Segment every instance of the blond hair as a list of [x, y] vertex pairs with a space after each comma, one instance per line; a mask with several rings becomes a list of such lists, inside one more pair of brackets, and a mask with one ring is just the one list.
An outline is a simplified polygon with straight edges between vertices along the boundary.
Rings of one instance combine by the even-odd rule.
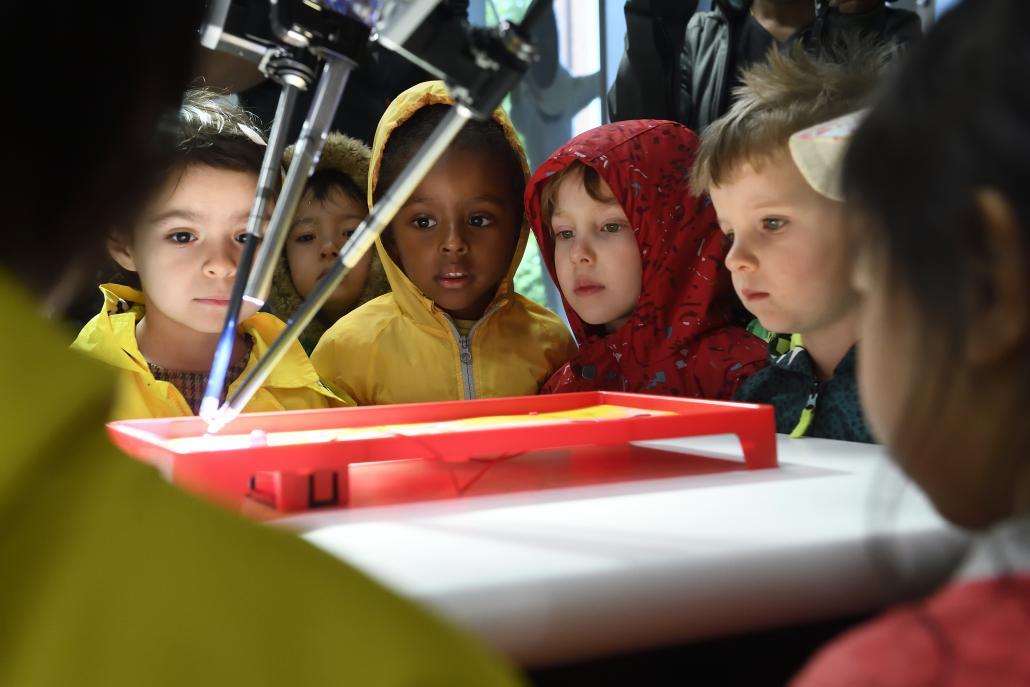
[[734, 90], [735, 102], [727, 113], [715, 121], [703, 132], [697, 158], [692, 171], [691, 186], [694, 193], [699, 195], [726, 181], [744, 164], [760, 165], [785, 150], [791, 134], [862, 108], [896, 52], [893, 46], [876, 47], [850, 40], [819, 57], [808, 54], [800, 44], [794, 44], [788, 53], [772, 47], [765, 62], [753, 65], [741, 72], [742, 85]]

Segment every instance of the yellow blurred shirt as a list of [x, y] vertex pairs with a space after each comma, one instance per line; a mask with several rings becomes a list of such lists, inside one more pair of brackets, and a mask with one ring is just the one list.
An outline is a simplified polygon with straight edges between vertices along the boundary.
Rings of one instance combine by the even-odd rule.
[[506, 665], [467, 636], [292, 535], [250, 524], [171, 488], [152, 469], [120, 454], [107, 440], [103, 424], [109, 413], [114, 381], [111, 369], [68, 352], [65, 333], [37, 318], [35, 302], [0, 271], [0, 308], [8, 324], [0, 341], [0, 404], [4, 441], [0, 467], [0, 684], [20, 687], [77, 686], [327, 685], [394, 686], [511, 685], [520, 682]]

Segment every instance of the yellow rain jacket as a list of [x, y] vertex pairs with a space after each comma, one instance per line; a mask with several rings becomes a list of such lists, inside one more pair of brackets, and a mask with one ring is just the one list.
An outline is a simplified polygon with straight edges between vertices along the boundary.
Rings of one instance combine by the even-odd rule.
[[[336, 392], [354, 399], [360, 405], [440, 401], [536, 394], [541, 384], [576, 351], [569, 331], [557, 316], [514, 291], [513, 276], [524, 252], [530, 230], [524, 222], [510, 268], [485, 313], [465, 337], [461, 335], [450, 318], [411, 282], [389, 255], [380, 239], [375, 246], [393, 290], [349, 313], [328, 330], [312, 353], [312, 362], [325, 383]], [[369, 177], [368, 198], [371, 207], [384, 147], [392, 132], [422, 107], [435, 104], [455, 104], [442, 82], [432, 81], [416, 85], [399, 95], [385, 112], [375, 135]], [[514, 129], [502, 109], [493, 114], [521, 159], [524, 173], [528, 175], [528, 165]]]
[[[145, 314], [145, 299], [142, 293], [130, 287], [107, 283], [100, 288], [106, 299], [100, 313], [86, 324], [71, 347], [121, 370], [115, 401], [110, 420], [190, 416], [194, 413], [184, 397], [172, 383], [155, 379], [139, 348], [135, 333], [136, 324]], [[319, 380], [318, 376], [300, 345], [295, 342], [245, 408], [243, 412], [257, 412], [315, 409], [354, 404], [347, 397], [335, 397]], [[258, 313], [241, 324], [242, 331], [251, 336], [254, 342], [244, 374], [229, 386], [230, 392], [265, 352], [285, 326], [280, 320], [266, 313]]]
[[152, 469], [121, 454], [109, 443], [103, 426], [116, 384], [110, 369], [67, 351], [66, 333], [38, 318], [34, 301], [0, 269], [0, 309], [8, 326], [0, 341], [0, 411], [4, 435], [0, 483], [0, 685], [43, 687], [213, 686], [344, 685], [407, 687], [517, 684], [510, 670], [473, 640], [291, 534], [251, 524], [170, 487]]

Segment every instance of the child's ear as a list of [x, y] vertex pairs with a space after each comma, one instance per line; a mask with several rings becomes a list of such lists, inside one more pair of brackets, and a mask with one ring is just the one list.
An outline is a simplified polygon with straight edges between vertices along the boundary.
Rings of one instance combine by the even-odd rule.
[[981, 255], [974, 266], [969, 293], [970, 320], [971, 327], [967, 334], [966, 354], [970, 362], [977, 365], [988, 365], [1005, 362], [1013, 356], [1024, 356], [1030, 333], [1030, 266], [1027, 260], [1028, 250], [1019, 221], [1008, 201], [998, 192], [992, 189], [982, 189], [975, 196], [980, 213], [981, 237]]
[[107, 241], [107, 250], [111, 257], [119, 266], [128, 271], [133, 272], [137, 271], [132, 253], [131, 247], [126, 237], [122, 233], [118, 232], [109, 234]]

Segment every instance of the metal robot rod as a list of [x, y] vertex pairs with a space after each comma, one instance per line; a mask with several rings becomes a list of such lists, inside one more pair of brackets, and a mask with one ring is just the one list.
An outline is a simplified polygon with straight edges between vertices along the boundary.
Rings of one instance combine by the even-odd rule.
[[286, 143], [286, 130], [294, 108], [299, 88], [294, 79], [284, 79], [275, 117], [262, 163], [255, 199], [248, 219], [246, 238], [238, 264], [236, 276], [223, 327], [214, 356], [199, 414], [205, 418], [213, 418], [221, 401], [221, 396], [234, 346], [237, 328], [243, 309], [245, 287], [249, 277], [257, 247], [262, 236], [267, 211], [281, 176], [281, 162]]

